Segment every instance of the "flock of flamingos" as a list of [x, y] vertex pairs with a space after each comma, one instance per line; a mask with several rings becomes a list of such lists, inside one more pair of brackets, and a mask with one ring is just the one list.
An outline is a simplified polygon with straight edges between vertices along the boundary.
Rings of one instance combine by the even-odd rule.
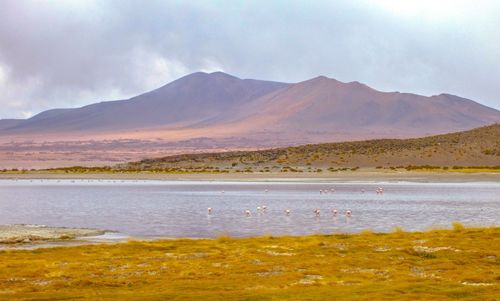
[[[321, 194], [334, 193], [336, 189], [333, 188], [329, 189], [320, 189], [319, 192]], [[267, 206], [263, 205], [257, 207], [257, 212], [260, 213], [265, 213], [267, 209]], [[316, 217], [320, 217], [321, 213], [320, 209], [316, 208], [316, 209], [312, 210]], [[380, 187], [376, 187], [378, 188], [374, 191], [378, 194], [383, 194], [384, 192], [384, 188]], [[250, 217], [253, 213], [248, 209], [244, 211], [245, 215], [245, 216]], [[351, 217], [352, 215], [352, 211], [347, 209], [345, 213], [346, 217]], [[291, 214], [291, 210], [289, 209], [285, 209], [284, 211], [285, 215], [289, 216]], [[213, 211], [213, 208], [209, 207], [207, 210], [208, 215], [212, 215]], [[330, 210], [335, 217], [338, 213], [339, 212], [335, 209]], [[268, 190], [268, 189], [264, 190], [267, 194]], [[362, 193], [366, 192], [363, 188]], [[225, 191], [221, 191], [222, 194]]]
[[[320, 189], [319, 192], [321, 194], [336, 193], [334, 188], [329, 189]], [[267, 206], [263, 205], [256, 208], [258, 213], [265, 213], [267, 209]], [[319, 208], [317, 208], [312, 211], [317, 218], [322, 214]], [[375, 191], [378, 194], [384, 194], [384, 187], [377, 187]], [[252, 217], [252, 212], [248, 209], [244, 211], [245, 217]], [[347, 217], [352, 217], [352, 210], [346, 210], [345, 215]], [[208, 215], [212, 215], [214, 210], [210, 206], [207, 210]], [[291, 214], [291, 209], [285, 209], [284, 214], [288, 216]], [[335, 209], [330, 210], [334, 216], [338, 216], [338, 211]], [[364, 188], [360, 192], [365, 193]], [[268, 191], [268, 189], [265, 189], [266, 194]], [[222, 191], [220, 192], [223, 194], [226, 192]], [[73, 183], [76, 181], [72, 180], [71, 182]], [[15, 181], [19, 180], [16, 177]], [[34, 180], [30, 180], [31, 183]], [[60, 183], [60, 180], [56, 181]], [[92, 180], [87, 180], [90, 182]]]

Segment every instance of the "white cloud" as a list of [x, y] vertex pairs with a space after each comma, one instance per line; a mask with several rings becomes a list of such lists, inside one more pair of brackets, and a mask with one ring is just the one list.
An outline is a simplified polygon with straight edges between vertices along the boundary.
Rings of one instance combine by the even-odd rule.
[[22, 118], [29, 118], [33, 116], [33, 113], [30, 111], [21, 111]]
[[395, 16], [403, 18], [422, 18], [434, 21], [443, 20], [464, 16], [473, 5], [471, 1], [457, 0], [441, 0], [437, 1], [433, 0], [369, 0], [368, 2], [375, 7], [378, 7], [389, 12]]
[[136, 49], [130, 60], [133, 64], [131, 72], [135, 72], [136, 76], [135, 81], [139, 82], [142, 89], [142, 91], [137, 91], [135, 94], [157, 88], [186, 74], [189, 73], [188, 68], [180, 62], [163, 56], [160, 54], [155, 52], [151, 52], [145, 49]]
[[209, 73], [218, 71], [225, 72], [224, 68], [222, 67], [220, 63], [216, 62], [216, 60], [209, 58], [205, 58], [202, 62], [200, 69], [200, 71]]
[[0, 64], [0, 87], [6, 84], [7, 78], [7, 71], [5, 67]]
[[59, 1], [2, 0], [0, 6], [0, 118], [22, 117], [24, 112], [37, 112], [56, 107], [74, 107], [105, 100], [128, 98], [158, 87], [185, 74], [198, 71], [222, 71], [245, 78], [258, 78], [291, 82], [303, 80], [322, 74], [344, 81], [360, 81], [380, 89], [412, 92], [428, 95], [446, 92], [463, 96], [500, 109], [500, 79], [498, 31], [500, 27], [500, 1], [363, 0], [341, 1], [253, 1], [249, 2], [231, 1], [152, 1], [144, 2], [124, 0], [94, 1], [89, 0]]

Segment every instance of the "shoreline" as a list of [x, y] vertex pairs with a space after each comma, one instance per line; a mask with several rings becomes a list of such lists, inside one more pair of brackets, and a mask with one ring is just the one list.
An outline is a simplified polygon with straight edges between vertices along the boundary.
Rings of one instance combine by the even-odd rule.
[[68, 244], [102, 236], [111, 231], [92, 228], [58, 227], [53, 227], [44, 225], [32, 224], [7, 224], [5, 225], [0, 225], [0, 249], [12, 249], [35, 248], [52, 244], [55, 246]]
[[27, 250], [46, 249], [64, 247], [76, 247], [94, 245], [112, 245], [135, 242], [140, 243], [168, 241], [214, 241], [223, 239], [238, 240], [248, 240], [266, 238], [272, 237], [277, 239], [286, 238], [298, 239], [316, 236], [340, 236], [344, 235], [353, 236], [359, 236], [369, 233], [377, 235], [388, 235], [395, 233], [420, 234], [441, 231], [456, 231], [457, 229], [495, 229], [500, 228], [500, 225], [464, 225], [455, 222], [447, 226], [432, 226], [424, 229], [416, 230], [404, 230], [397, 226], [390, 231], [373, 231], [369, 229], [351, 232], [314, 233], [299, 235], [295, 235], [281, 234], [277, 235], [263, 234], [251, 236], [229, 236], [225, 235], [201, 237], [178, 236], [132, 236], [121, 232], [91, 228], [51, 227], [43, 225], [32, 225], [22, 224], [0, 225], [0, 239], [0, 251], [17, 250]]
[[0, 173], [0, 180], [21, 180], [25, 179], [32, 180], [38, 179], [43, 180], [49, 180], [53, 179], [58, 180], [89, 180], [93, 179], [112, 180], [158, 180], [181, 181], [239, 181], [243, 182], [247, 181], [258, 182], [307, 182], [309, 181], [322, 182], [418, 182], [422, 183], [429, 182], [455, 182], [459, 183], [474, 182], [496, 182], [500, 181], [500, 173], [496, 172], [438, 172], [416, 171], [343, 171], [345, 172], [329, 173], [331, 172], [299, 174], [289, 173], [189, 173], [184, 174], [168, 173], [152, 173], [148, 172], [140, 173], [63, 173], [37, 172], [15, 173]]

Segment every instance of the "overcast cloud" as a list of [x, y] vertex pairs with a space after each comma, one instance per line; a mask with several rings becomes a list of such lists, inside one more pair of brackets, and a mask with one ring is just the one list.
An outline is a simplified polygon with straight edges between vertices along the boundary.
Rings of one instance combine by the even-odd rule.
[[0, 118], [22, 118], [55, 107], [74, 107], [100, 101], [127, 98], [158, 87], [183, 75], [198, 71], [223, 71], [240, 77], [295, 82], [322, 75], [345, 81], [361, 81], [379, 90], [412, 92], [427, 95], [445, 92], [469, 98], [500, 110], [500, 1], [397, 0], [335, 1], [117, 1], [95, 0], [40, 1], [2, 0], [0, 6]]

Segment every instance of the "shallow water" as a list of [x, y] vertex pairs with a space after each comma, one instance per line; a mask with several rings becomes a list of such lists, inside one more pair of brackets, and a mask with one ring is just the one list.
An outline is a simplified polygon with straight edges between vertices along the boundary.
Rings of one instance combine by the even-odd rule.
[[[218, 235], [251, 236], [267, 234], [278, 235], [284, 234], [297, 235], [319, 233], [355, 232], [367, 229], [378, 231], [391, 231], [396, 225], [406, 230], [424, 230], [433, 227], [450, 227], [451, 222], [459, 221], [466, 225], [498, 225], [500, 221], [500, 183], [391, 183], [259, 182], [148, 181], [75, 180], [0, 180], [0, 224], [43, 224], [51, 226], [97, 228], [118, 231], [132, 236], [191, 237], [213, 237]], [[336, 189], [334, 193], [320, 194], [319, 189]], [[258, 213], [256, 207], [267, 205], [266, 212]], [[374, 193], [378, 186], [384, 187], [385, 192], [381, 194]], [[315, 217], [313, 211], [316, 207], [322, 211], [320, 217]], [[345, 210], [352, 210], [352, 217], [345, 217]], [[207, 215], [207, 207], [213, 207], [213, 214]], [[245, 216], [244, 210], [251, 210], [251, 217]], [[339, 213], [335, 217], [330, 211], [335, 208]], [[289, 217], [284, 214], [285, 208], [291, 210]]]

